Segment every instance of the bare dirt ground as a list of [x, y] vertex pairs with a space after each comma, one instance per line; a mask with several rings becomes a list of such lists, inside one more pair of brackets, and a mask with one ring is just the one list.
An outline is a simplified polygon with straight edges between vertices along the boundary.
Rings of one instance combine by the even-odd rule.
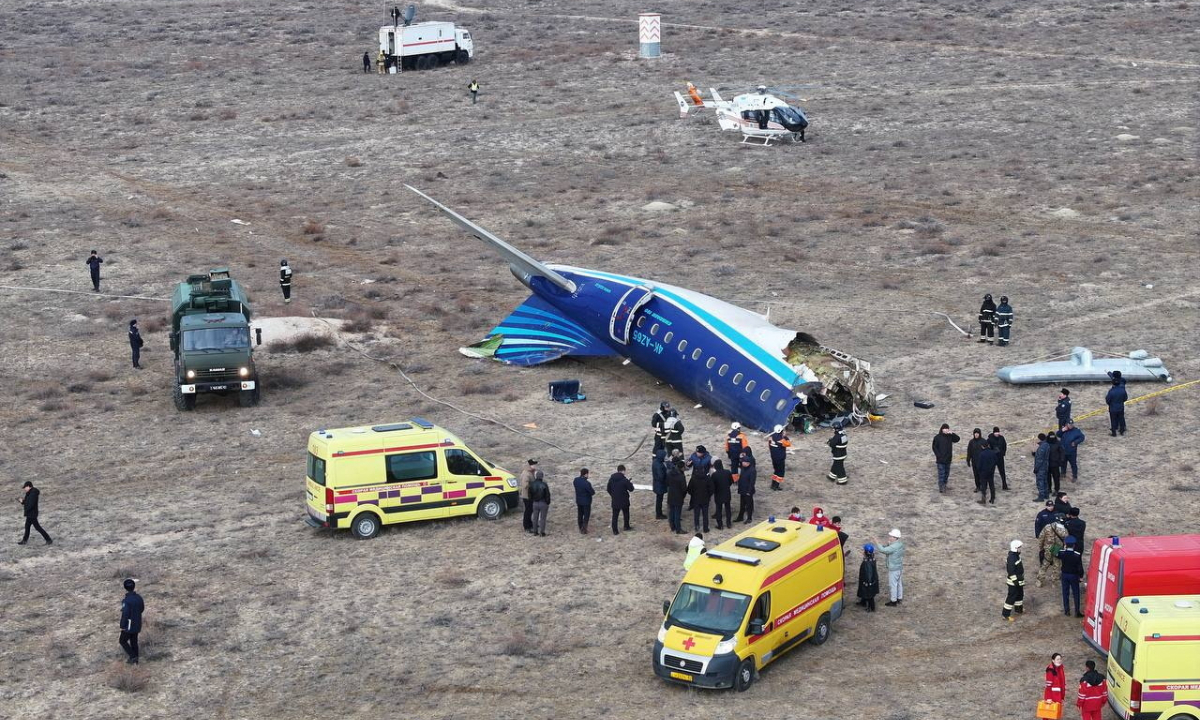
[[[1004, 387], [994, 369], [1084, 344], [1099, 350], [1147, 349], [1164, 357], [1179, 382], [1197, 377], [1197, 77], [1195, 2], [664, 3], [664, 58], [636, 60], [636, 3], [577, 0], [421, 6], [418, 19], [456, 19], [473, 32], [479, 53], [472, 66], [385, 77], [360, 73], [387, 8], [306, 2], [42, 3], [0, 2], [0, 285], [90, 290], [83, 258], [94, 247], [104, 256], [104, 292], [162, 298], [186, 274], [225, 264], [251, 288], [261, 314], [344, 318], [344, 341], [405, 366], [426, 391], [496, 420], [539, 426], [526, 438], [422, 399], [390, 369], [341, 346], [264, 352], [264, 404], [251, 410], [208, 399], [191, 415], [172, 409], [163, 302], [0, 290], [0, 418], [7, 429], [0, 474], [12, 502], [25, 478], [43, 487], [43, 522], [57, 543], [16, 547], [20, 507], [10, 503], [0, 555], [0, 716], [15, 718], [588, 717], [1031, 718], [1049, 653], [1064, 652], [1072, 680], [1092, 654], [1060, 611], [1056, 587], [1029, 590], [1029, 612], [1014, 625], [1000, 624], [1006, 543], [1016, 536], [1030, 544], [1035, 504], [1025, 442], [1052, 419], [1055, 387]], [[820, 504], [843, 516], [855, 546], [898, 525], [909, 539], [905, 605], [868, 616], [850, 609], [824, 648], [804, 647], [772, 666], [745, 696], [688, 691], [656, 680], [649, 657], [660, 609], [682, 574], [683, 544], [653, 520], [649, 492], [636, 496], [633, 534], [577, 536], [568, 483], [581, 463], [602, 478], [643, 439], [652, 410], [662, 398], [690, 409], [687, 399], [618, 361], [562, 362], [525, 371], [457, 356], [525, 297], [502, 264], [401, 187], [413, 183], [542, 259], [624, 271], [695, 288], [760, 311], [873, 363], [879, 385], [896, 399], [884, 425], [851, 432], [850, 485], [829, 485], [823, 433], [798, 441], [786, 493], [759, 495], [764, 512]], [[540, 456], [555, 489], [548, 539], [525, 537], [516, 518], [402, 526], [364, 543], [303, 525], [304, 439], [313, 429], [416, 416], [445, 424], [505, 467]], [[1129, 408], [1130, 435], [1111, 440], [1100, 417], [1085, 422], [1081, 482], [1069, 487], [1094, 536], [1197, 532], [1196, 423], [1200, 390], [1187, 389]], [[704, 120], [677, 121], [671, 92], [689, 80], [733, 92], [759, 84], [802, 85], [812, 123], [807, 145], [750, 149]], [[974, 503], [965, 466], [955, 466], [950, 495], [937, 495], [929, 441], [940, 422], [1008, 430], [1013, 490], [985, 509]], [[931, 310], [970, 322], [984, 292], [1013, 297], [1017, 343], [1007, 351], [966, 342]], [[148, 605], [142, 675], [122, 674], [116, 635], [121, 578], [137, 576]], [[716, 445], [728, 419], [687, 409], [688, 442]], [[561, 407], [544, 399], [547, 381], [579, 377], [590, 401]], [[137, 315], [148, 340], [141, 373], [130, 370], [124, 325]], [[284, 307], [275, 285], [279, 257], [296, 267], [296, 302]], [[1100, 407], [1104, 387], [1077, 387], [1077, 413]], [[636, 482], [649, 478], [645, 448], [629, 461]], [[473, 108], [464, 89], [476, 77], [484, 89]], [[640, 209], [655, 199], [679, 208], [655, 214]]]

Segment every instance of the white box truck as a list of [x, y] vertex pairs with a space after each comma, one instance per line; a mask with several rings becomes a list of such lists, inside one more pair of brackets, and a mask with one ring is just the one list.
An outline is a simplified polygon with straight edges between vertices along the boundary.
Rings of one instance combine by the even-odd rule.
[[473, 43], [469, 31], [447, 21], [429, 21], [404, 25], [384, 25], [379, 32], [379, 49], [384, 54], [387, 68], [397, 66], [402, 70], [427, 70], [453, 62], [463, 66], [473, 58]]

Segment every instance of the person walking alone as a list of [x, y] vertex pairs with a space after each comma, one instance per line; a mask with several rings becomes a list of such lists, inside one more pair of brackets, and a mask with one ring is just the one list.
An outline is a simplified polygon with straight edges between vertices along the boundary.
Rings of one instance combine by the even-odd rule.
[[1021, 559], [1020, 550], [1024, 543], [1014, 538], [1011, 542], [1006, 562], [1006, 576], [1007, 594], [1003, 606], [1002, 617], [1009, 622], [1013, 622], [1012, 613], [1023, 614], [1024, 610], [1023, 600], [1025, 583], [1024, 574], [1024, 569]]
[[286, 259], [282, 259], [280, 262], [279, 281], [285, 304], [289, 304], [291, 297], [291, 289], [293, 272]]
[[714, 517], [717, 529], [732, 528], [732, 514], [731, 503], [732, 499], [733, 475], [729, 470], [725, 469], [721, 460], [715, 460], [713, 464], [713, 472], [711, 478], [713, 486], [713, 496], [715, 507]]
[[950, 468], [953, 458], [953, 445], [961, 440], [959, 436], [951, 431], [949, 424], [943, 423], [938, 433], [932, 441], [932, 449], [937, 467], [938, 487], [939, 493], [945, 493], [948, 485]]
[[121, 604], [120, 631], [119, 644], [127, 655], [127, 664], [139, 664], [139, 657], [138, 636], [142, 627], [142, 620], [144, 609], [144, 602], [141, 596], [135, 592], [135, 579], [124, 579], [123, 586], [126, 592]]
[[93, 286], [94, 292], [99, 292], [100, 288], [100, 267], [104, 262], [96, 250], [92, 250], [89, 257], [84, 261], [89, 267], [90, 278]]
[[860, 564], [857, 595], [859, 606], [865, 607], [868, 612], [876, 612], [876, 607], [875, 599], [879, 592], [880, 586], [875, 557], [875, 546], [868, 542], [864, 547], [864, 556]]
[[1082, 619], [1083, 615], [1080, 610], [1080, 583], [1084, 573], [1083, 569], [1082, 556], [1077, 549], [1078, 541], [1074, 536], [1067, 536], [1066, 541], [1066, 548], [1058, 552], [1057, 556], [1061, 563], [1061, 578], [1064, 615], [1071, 616], [1069, 599], [1073, 597], [1075, 612], [1075, 617]]
[[635, 489], [632, 483], [625, 474], [626, 467], [622, 464], [617, 466], [617, 471], [610, 476], [606, 489], [611, 498], [612, 513], [611, 526], [613, 535], [619, 535], [618, 522], [619, 515], [624, 517], [624, 530], [629, 531], [633, 530], [630, 521], [630, 495]]
[[743, 449], [740, 462], [740, 470], [737, 481], [739, 500], [739, 511], [736, 521], [748, 524], [752, 522], [756, 479], [757, 472], [756, 467], [756, 461], [750, 448], [748, 446]]
[[129, 323], [128, 338], [131, 349], [132, 359], [132, 366], [136, 369], [141, 369], [140, 363], [140, 355], [144, 342], [140, 334], [136, 319], [131, 319]]
[[1076, 704], [1080, 711], [1082, 720], [1102, 720], [1102, 712], [1108, 698], [1108, 690], [1105, 676], [1097, 671], [1095, 661], [1087, 660], [1085, 664], [1087, 670], [1080, 680]]
[[1003, 435], [999, 427], [994, 426], [987, 439], [990, 446], [996, 453], [996, 468], [1000, 476], [1002, 484], [1002, 490], [1008, 490], [1004, 460], [1007, 450], [1007, 440]]
[[1112, 386], [1107, 393], [1105, 400], [1108, 409], [1110, 421], [1110, 435], [1114, 437], [1119, 433], [1122, 437], [1126, 433], [1125, 412], [1125, 404], [1128, 400], [1128, 396], [1123, 379], [1115, 376], [1112, 381]]
[[833, 425], [834, 434], [827, 443], [831, 450], [832, 460], [831, 467], [827, 475], [829, 479], [839, 485], [843, 485], [849, 482], [844, 463], [848, 456], [848, 439], [843, 430], [843, 424], [836, 421]]
[[532, 518], [533, 524], [533, 535], [545, 537], [548, 511], [551, 500], [551, 495], [549, 487], [545, 481], [543, 472], [537, 471], [530, 486], [530, 498], [533, 508]]
[[903, 597], [903, 585], [902, 580], [904, 549], [901, 531], [894, 527], [889, 533], [889, 544], [882, 546], [872, 538], [872, 544], [878, 547], [878, 551], [884, 554], [887, 558], [887, 564], [890, 600], [885, 606], [894, 607], [901, 604]]
[[31, 481], [26, 481], [23, 485], [23, 492], [20, 502], [23, 507], [23, 513], [25, 522], [23, 539], [17, 542], [18, 546], [27, 544], [30, 534], [30, 529], [36, 529], [47, 545], [53, 544], [53, 540], [41, 526], [38, 520], [39, 508], [40, 490], [34, 486]]
[[580, 534], [588, 534], [588, 527], [590, 519], [592, 501], [595, 491], [588, 478], [589, 472], [588, 468], [581, 468], [579, 476], [574, 479], [573, 483], [577, 508], [577, 521]]
[[472, 103], [474, 106], [477, 102], [477, 98], [479, 90], [479, 84], [476, 80], [472, 80], [468, 87], [470, 93], [472, 98]]

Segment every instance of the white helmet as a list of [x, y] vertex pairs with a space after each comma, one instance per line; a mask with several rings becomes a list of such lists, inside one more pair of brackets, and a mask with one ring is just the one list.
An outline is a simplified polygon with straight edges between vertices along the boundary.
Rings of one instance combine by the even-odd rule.
[[1015, 552], [1019, 551], [1023, 545], [1022, 541], [1018, 540], [1013, 540], [1010, 544], [1010, 551]]
[[897, 539], [901, 539], [902, 537], [901, 531], [897, 528], [893, 528], [889, 533], [889, 537]]
[[736, 422], [732, 422], [731, 425], [731, 429], [734, 430], [739, 430], [741, 427], [740, 423]]
[[774, 432], [777, 433], [783, 432], [784, 428], [784, 426], [782, 425], [778, 425], [778, 424], [774, 426]]

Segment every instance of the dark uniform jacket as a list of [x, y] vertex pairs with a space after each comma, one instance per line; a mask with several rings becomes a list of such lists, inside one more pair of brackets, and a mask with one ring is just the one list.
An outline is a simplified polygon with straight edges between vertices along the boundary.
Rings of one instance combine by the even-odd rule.
[[1042, 529], [1047, 525], [1060, 520], [1059, 514], [1053, 510], [1044, 509], [1037, 514], [1035, 521], [1035, 530], [1034, 537], [1040, 536]]
[[24, 495], [22, 499], [22, 503], [24, 510], [24, 516], [34, 518], [38, 517], [39, 511], [39, 500], [40, 490], [35, 487], [31, 487]]
[[1078, 427], [1074, 427], [1060, 435], [1060, 441], [1063, 451], [1067, 457], [1076, 456], [1079, 445], [1085, 443], [1085, 435]]
[[1056, 437], [1050, 435], [1047, 439], [1049, 446], [1048, 460], [1050, 468], [1058, 468], [1065, 464], [1066, 458], [1066, 453], [1061, 443], [1058, 442]]
[[988, 436], [989, 444], [996, 453], [998, 457], [1002, 458], [1006, 455], [1007, 447], [1007, 442], [1004, 436], [993, 433]]
[[667, 495], [668, 503], [672, 505], [682, 505], [688, 490], [688, 486], [683, 473], [674, 463], [670, 463], [667, 469], [667, 486], [668, 490]]
[[655, 494], [661, 495], [667, 493], [666, 476], [667, 469], [665, 464], [666, 450], [657, 450], [652, 463], [652, 489]]
[[681, 420], [675, 417], [676, 421], [670, 428], [664, 428], [664, 442], [668, 445], [681, 446], [683, 435], [685, 429]]
[[956, 433], [945, 433], [939, 432], [934, 438], [932, 442], [932, 449], [937, 463], [947, 465], [951, 464], [953, 457], [953, 444], [959, 442], [960, 438]]
[[1019, 552], [1009, 551], [1006, 564], [1007, 576], [1006, 583], [1011, 586], [1025, 586], [1023, 563]]
[[1061, 573], [1064, 575], [1072, 575], [1079, 577], [1083, 577], [1083, 571], [1082, 556], [1077, 550], [1067, 549], [1063, 549], [1057, 553], [1057, 557], [1061, 562]]
[[130, 633], [139, 633], [142, 625], [142, 617], [144, 610], [144, 602], [140, 595], [133, 591], [128, 591], [122, 601], [121, 610], [120, 627], [122, 631]]
[[580, 476], [573, 480], [576, 503], [579, 506], [590, 506], [595, 492], [594, 488], [586, 477]]
[[687, 486], [687, 492], [691, 497], [693, 505], [704, 505], [708, 503], [713, 493], [713, 483], [711, 478], [707, 475], [697, 475], [694, 472]]
[[653, 414], [651, 424], [654, 429], [656, 441], [657, 440], [661, 442], [665, 437], [664, 427], [666, 417], [668, 417], [669, 413], [659, 410]]
[[539, 480], [535, 478], [530, 486], [530, 498], [531, 502], [544, 502], [548, 504], [551, 502], [551, 495], [549, 485], [543, 480]]
[[1068, 517], [1064, 522], [1064, 526], [1069, 534], [1076, 539], [1076, 543], [1075, 547], [1081, 551], [1086, 547], [1084, 543], [1085, 539], [1086, 525], [1085, 521], [1077, 517]]
[[982, 437], [978, 438], [973, 437], [968, 443], [966, 454], [967, 455], [966, 460], [968, 466], [974, 466], [975, 461], [985, 442]]
[[130, 326], [128, 333], [130, 345], [132, 349], [139, 349], [143, 347], [144, 343], [137, 326]]
[[716, 500], [722, 502], [730, 502], [732, 495], [732, 490], [733, 478], [730, 470], [722, 468], [718, 470], [714, 470], [711, 476], [713, 487], [713, 495]]
[[710, 454], [706, 453], [702, 455], [694, 452], [688, 459], [687, 463], [691, 470], [691, 478], [693, 479], [699, 476], [706, 476], [710, 473], [713, 458]]
[[611, 496], [613, 508], [625, 508], [630, 506], [630, 494], [634, 491], [634, 487], [632, 483], [623, 473], [618, 472], [612, 474], [607, 484], [607, 491]]
[[1069, 397], [1058, 400], [1055, 411], [1059, 426], [1065, 425], [1067, 421], [1072, 418], [1071, 409], [1071, 401]]
[[865, 559], [861, 562], [859, 571], [857, 597], [865, 599], [873, 599], [879, 592], [879, 578], [875, 558]]
[[757, 471], [756, 466], [756, 462], [752, 454], [744, 452], [742, 456], [743, 461], [748, 460], [750, 464], [747, 466], [741, 466], [737, 484], [739, 495], [754, 495]]
[[1111, 387], [1107, 394], [1105, 399], [1109, 412], [1124, 412], [1124, 406], [1128, 398], [1128, 394], [1123, 384]]
[[844, 432], [838, 431], [830, 438], [827, 444], [830, 447], [833, 460], [846, 460], [848, 453], [847, 448], [848, 444], [848, 440]]
[[990, 299], [984, 299], [979, 312], [978, 319], [981, 324], [991, 324], [995, 322], [995, 317], [996, 305], [994, 301]]
[[980, 449], [974, 461], [974, 469], [978, 472], [980, 477], [985, 479], [989, 479], [993, 477], [997, 465], [998, 457], [995, 451], [989, 447]]

